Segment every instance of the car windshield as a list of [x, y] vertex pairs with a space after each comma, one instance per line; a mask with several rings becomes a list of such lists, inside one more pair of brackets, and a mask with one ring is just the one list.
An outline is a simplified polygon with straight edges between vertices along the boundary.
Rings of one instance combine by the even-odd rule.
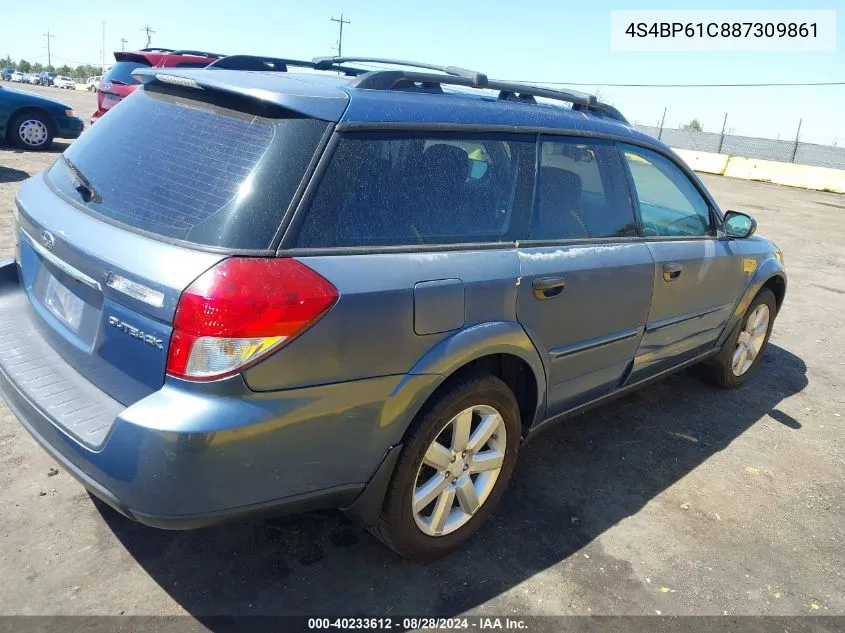
[[149, 67], [149, 63], [143, 63], [136, 61], [123, 60], [116, 63], [108, 72], [105, 76], [104, 81], [118, 83], [128, 85], [136, 85], [141, 83], [130, 74], [135, 70], [141, 68]]

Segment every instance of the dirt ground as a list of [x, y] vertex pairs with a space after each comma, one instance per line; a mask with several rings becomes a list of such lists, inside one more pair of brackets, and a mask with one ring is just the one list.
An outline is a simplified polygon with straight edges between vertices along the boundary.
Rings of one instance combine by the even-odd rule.
[[[684, 373], [555, 428], [524, 448], [511, 487], [490, 523], [463, 551], [429, 566], [402, 561], [339, 513], [329, 512], [258, 522], [245, 522], [190, 532], [167, 532], [136, 525], [97, 503], [63, 470], [50, 477], [54, 463], [21, 428], [4, 404], [0, 408], [0, 614], [189, 614], [196, 616], [251, 614], [359, 615], [548, 614], [696, 614], [845, 615], [845, 412], [843, 322], [845, 308], [845, 196], [714, 177], [704, 178], [724, 208], [748, 211], [757, 217], [761, 232], [775, 239], [784, 250], [790, 286], [762, 368], [744, 388], [731, 392], [717, 390]], [[0, 258], [12, 253], [10, 213], [19, 181], [51, 164], [57, 153], [22, 153], [0, 145]]]

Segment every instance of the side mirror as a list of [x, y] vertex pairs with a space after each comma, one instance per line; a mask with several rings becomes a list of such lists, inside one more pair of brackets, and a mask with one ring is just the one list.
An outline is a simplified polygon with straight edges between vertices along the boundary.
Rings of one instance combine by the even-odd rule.
[[727, 211], [724, 217], [724, 229], [725, 233], [728, 237], [742, 239], [753, 235], [757, 227], [757, 223], [755, 219], [747, 214], [735, 211]]

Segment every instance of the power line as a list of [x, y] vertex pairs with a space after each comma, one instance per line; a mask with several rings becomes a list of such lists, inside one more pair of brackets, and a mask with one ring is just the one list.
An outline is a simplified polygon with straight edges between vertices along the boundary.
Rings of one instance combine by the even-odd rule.
[[344, 16], [343, 11], [339, 19], [332, 17], [330, 21], [339, 22], [339, 35], [337, 48], [339, 57], [343, 56], [342, 55], [342, 46], [343, 28], [344, 24], [351, 24], [351, 22], [347, 20], [344, 20]]

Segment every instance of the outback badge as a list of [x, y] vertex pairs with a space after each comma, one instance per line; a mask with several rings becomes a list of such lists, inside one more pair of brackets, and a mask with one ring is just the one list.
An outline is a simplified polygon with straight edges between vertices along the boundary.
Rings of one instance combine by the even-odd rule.
[[163, 340], [146, 333], [114, 316], [108, 316], [108, 324], [135, 338], [140, 340], [147, 344], [157, 348], [163, 351]]

